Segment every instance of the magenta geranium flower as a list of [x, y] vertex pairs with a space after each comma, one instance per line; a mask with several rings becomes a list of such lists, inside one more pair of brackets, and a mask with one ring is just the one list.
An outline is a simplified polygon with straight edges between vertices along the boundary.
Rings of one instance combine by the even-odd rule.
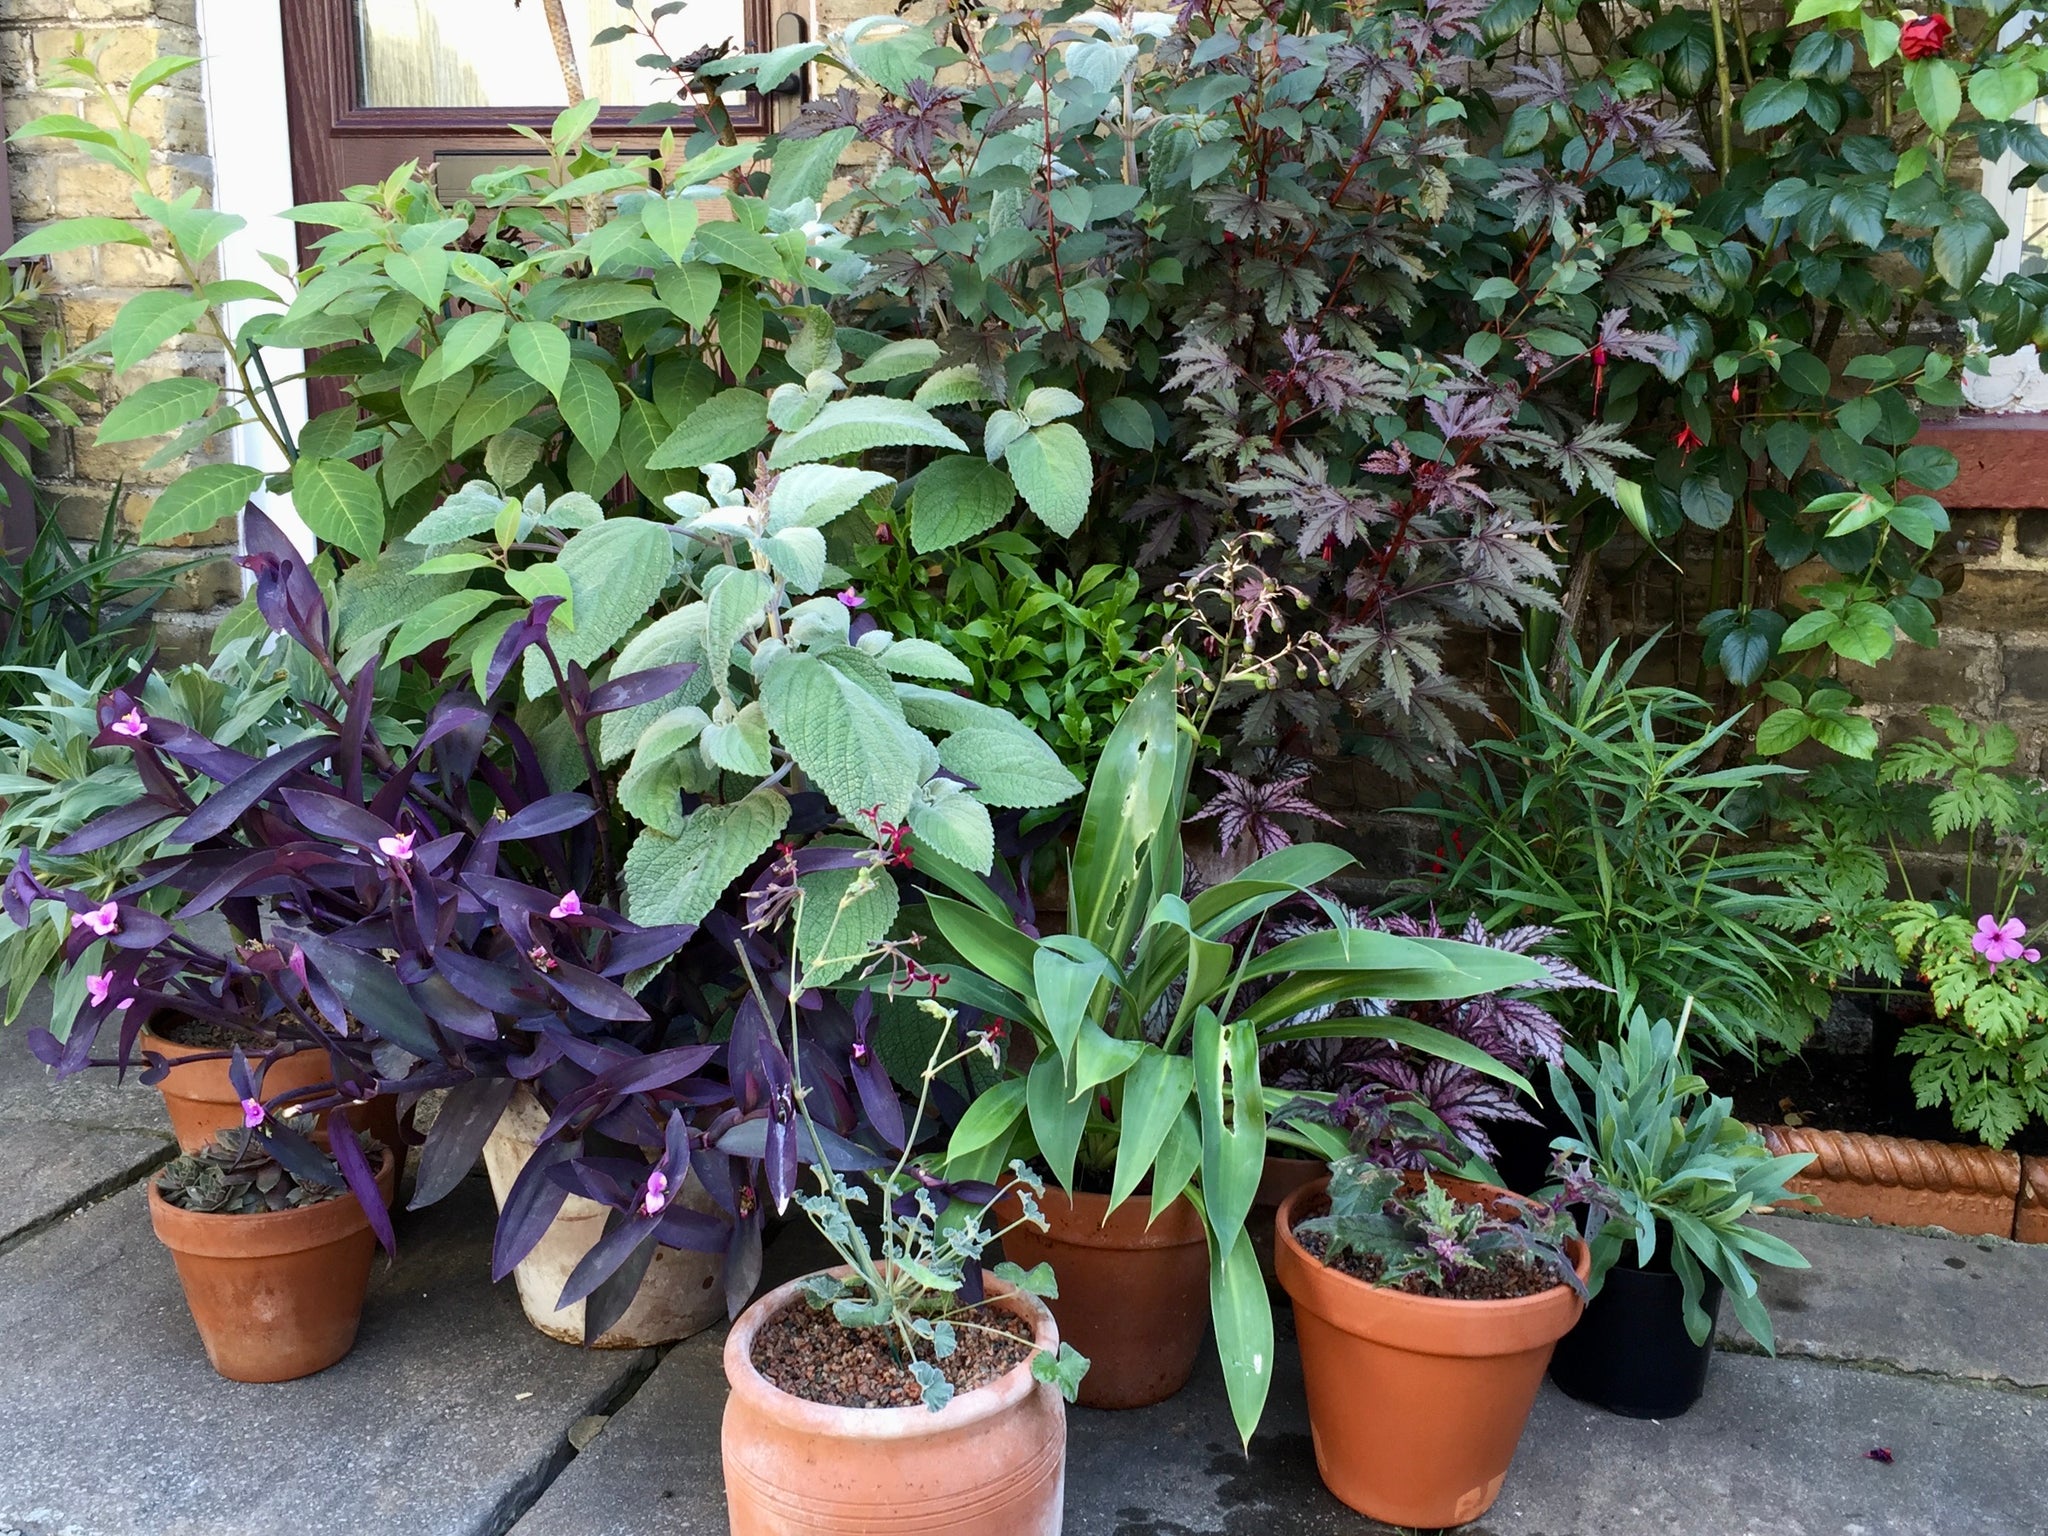
[[117, 903], [109, 902], [92, 911], [81, 914], [73, 914], [70, 925], [74, 930], [82, 927], [90, 929], [98, 937], [108, 937], [119, 929], [119, 911]]
[[1992, 971], [2000, 964], [2020, 959], [2033, 963], [2040, 959], [2040, 950], [2025, 944], [2026, 923], [2018, 917], [2011, 917], [2001, 923], [1994, 915], [1986, 913], [1978, 919], [1971, 947], [1984, 957]]

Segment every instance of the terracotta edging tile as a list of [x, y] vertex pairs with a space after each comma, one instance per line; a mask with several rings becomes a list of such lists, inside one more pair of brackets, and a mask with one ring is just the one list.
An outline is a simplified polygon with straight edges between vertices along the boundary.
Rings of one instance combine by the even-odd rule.
[[2048, 1157], [2029, 1156], [2022, 1158], [2022, 1181], [2013, 1236], [2019, 1241], [2048, 1244]]
[[[1788, 1185], [1796, 1193], [1818, 1195], [1827, 1214], [1900, 1226], [1938, 1226], [1963, 1235], [2013, 1236], [2021, 1182], [2020, 1156], [1983, 1147], [1810, 1128], [1763, 1125], [1758, 1127], [1772, 1153], [1812, 1152], [1816, 1160]], [[2048, 1209], [2041, 1210], [2042, 1224], [2048, 1228]], [[2048, 1178], [2043, 1178], [2044, 1197], [2048, 1197]]]

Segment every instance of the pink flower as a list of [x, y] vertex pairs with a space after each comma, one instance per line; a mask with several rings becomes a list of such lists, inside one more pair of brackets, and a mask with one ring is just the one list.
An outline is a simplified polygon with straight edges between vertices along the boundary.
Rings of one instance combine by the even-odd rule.
[[252, 1129], [262, 1124], [267, 1118], [266, 1110], [259, 1100], [252, 1098], [245, 1098], [240, 1101], [243, 1117], [243, 1124], [246, 1129]]
[[837, 593], [838, 600], [850, 610], [857, 609], [864, 606], [864, 597], [852, 586]]
[[572, 889], [563, 895], [557, 904], [547, 913], [551, 919], [560, 920], [583, 915], [583, 908], [578, 892]]
[[87, 928], [100, 937], [110, 936], [119, 929], [119, 910], [117, 904], [111, 901], [90, 912], [72, 915], [70, 925], [72, 929]]
[[538, 969], [544, 972], [551, 971], [557, 967], [559, 963], [545, 945], [537, 944], [528, 951], [528, 959]]
[[2025, 945], [2026, 923], [2018, 917], [2011, 917], [2001, 923], [1991, 914], [1986, 913], [1978, 919], [1971, 947], [1984, 957], [1992, 971], [2000, 964], [2023, 958], [2030, 962], [2038, 961], [2040, 951]]
[[132, 708], [129, 712], [112, 723], [110, 728], [114, 733], [138, 739], [146, 735], [148, 727], [137, 709]]
[[377, 845], [379, 850], [394, 864], [411, 860], [417, 834], [409, 832], [396, 836], [379, 838]]
[[669, 1179], [658, 1167], [650, 1174], [641, 1203], [642, 1214], [653, 1216], [660, 1214], [668, 1202]]
[[[89, 1002], [96, 1007], [105, 1005], [112, 994], [116, 977], [112, 969], [99, 974], [88, 976], [85, 984]], [[134, 1005], [135, 998], [130, 996], [121, 1000], [116, 1006], [122, 1010]]]

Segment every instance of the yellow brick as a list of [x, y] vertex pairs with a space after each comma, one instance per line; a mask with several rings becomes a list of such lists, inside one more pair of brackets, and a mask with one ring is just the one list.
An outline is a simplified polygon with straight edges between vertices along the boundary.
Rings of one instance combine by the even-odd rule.
[[134, 183], [125, 173], [113, 167], [79, 157], [65, 157], [56, 162], [54, 170], [54, 200], [62, 217], [93, 216], [135, 217], [135, 208], [132, 198]]
[[102, 444], [93, 441], [94, 430], [88, 426], [78, 432], [73, 452], [76, 472], [83, 479], [109, 484], [124, 483], [132, 485], [165, 484], [179, 477], [183, 470], [178, 465], [147, 471], [142, 466], [162, 445], [156, 440]]
[[99, 249], [97, 264], [100, 282], [110, 287], [129, 289], [156, 288], [180, 285], [186, 281], [183, 268], [172, 256], [153, 247], [112, 244]]

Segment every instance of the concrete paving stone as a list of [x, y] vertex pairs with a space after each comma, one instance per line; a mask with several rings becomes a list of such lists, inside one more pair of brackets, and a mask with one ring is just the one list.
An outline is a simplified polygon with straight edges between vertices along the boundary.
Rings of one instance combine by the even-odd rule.
[[0, 1256], [0, 1378], [9, 1388], [0, 1415], [0, 1531], [44, 1536], [500, 1536], [571, 1456], [566, 1435], [581, 1418], [612, 1411], [653, 1364], [651, 1351], [588, 1351], [549, 1340], [526, 1324], [511, 1285], [490, 1286], [487, 1255], [495, 1215], [486, 1182], [472, 1177], [434, 1209], [400, 1216], [397, 1262], [379, 1260], [355, 1351], [326, 1373], [272, 1387], [229, 1383], [211, 1372], [185, 1307], [171, 1258], [151, 1234], [143, 1190], [134, 1187], [63, 1220]]
[[88, 1071], [59, 1082], [27, 1050], [26, 1031], [47, 1018], [47, 993], [39, 987], [15, 1025], [0, 1030], [0, 1164], [14, 1175], [0, 1186], [0, 1252], [68, 1212], [136, 1180], [173, 1153], [168, 1117], [158, 1093], [131, 1074], [122, 1082], [110, 1071]]
[[[1780, 1355], [1862, 1363], [1901, 1371], [2038, 1388], [2048, 1387], [2048, 1328], [2015, 1325], [2015, 1309], [2048, 1294], [2048, 1247], [1983, 1237], [1969, 1238], [1801, 1217], [1772, 1217], [1761, 1223], [1805, 1254], [1811, 1269], [1760, 1269], [1760, 1291], [1772, 1315]], [[1724, 1344], [1753, 1349], [1724, 1305], [1721, 1334]]]
[[[1726, 1353], [1718, 1355], [1704, 1401], [1687, 1417], [1664, 1423], [1625, 1420], [1573, 1402], [1545, 1385], [1501, 1499], [1470, 1536], [2032, 1536], [2048, 1527], [2048, 1497], [2034, 1471], [2048, 1428], [2048, 1399], [1971, 1384], [1949, 1384], [1808, 1361], [1783, 1361]], [[1281, 1365], [1266, 1417], [1247, 1459], [1236, 1444], [1218, 1367], [1206, 1358], [1190, 1388], [1162, 1405], [1121, 1414], [1069, 1409], [1066, 1536], [1389, 1536], [1390, 1529], [1350, 1512], [1323, 1489], [1315, 1469], [1291, 1321], [1279, 1315]], [[512, 1536], [717, 1536], [726, 1531], [718, 1437], [725, 1391], [717, 1332], [681, 1344], [512, 1532]], [[1888, 1466], [1864, 1453], [1882, 1445], [1895, 1455]]]

